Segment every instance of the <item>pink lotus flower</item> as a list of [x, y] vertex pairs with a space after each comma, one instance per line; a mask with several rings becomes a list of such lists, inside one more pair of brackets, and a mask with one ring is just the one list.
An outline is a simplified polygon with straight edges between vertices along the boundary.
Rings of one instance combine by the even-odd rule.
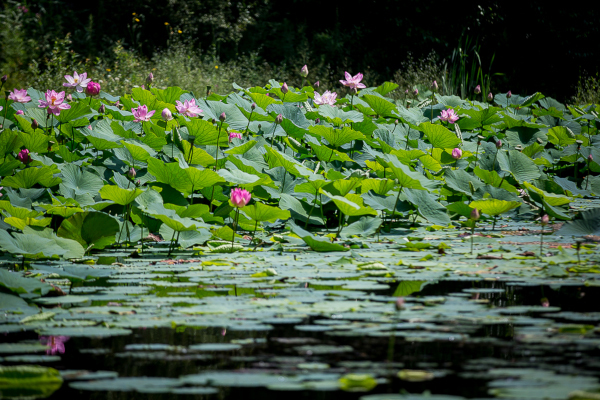
[[17, 157], [22, 163], [27, 164], [31, 162], [32, 161], [30, 156], [29, 154], [29, 150], [27, 149], [23, 149], [18, 153]]
[[24, 115], [24, 111], [22, 110], [17, 110], [15, 114], [16, 115]]
[[239, 188], [234, 188], [231, 192], [231, 201], [234, 206], [238, 208], [241, 208], [245, 206], [250, 201], [251, 197], [251, 195], [247, 190]]
[[45, 94], [46, 101], [38, 100], [40, 104], [38, 107], [43, 108], [48, 108], [48, 114], [52, 113], [53, 114], [58, 116], [60, 114], [60, 110], [69, 109], [72, 107], [64, 102], [65, 95], [64, 91], [57, 93], [53, 90], [48, 90]]
[[146, 105], [142, 105], [134, 109], [133, 107], [131, 110], [135, 118], [134, 121], [135, 122], [150, 121], [150, 119], [155, 112], [154, 110], [149, 112]]
[[86, 94], [90, 96], [95, 96], [99, 94], [100, 93], [101, 85], [95, 82], [91, 81], [87, 84], [87, 86], [85, 90]]
[[187, 100], [183, 103], [179, 102], [181, 101], [176, 101], [176, 108], [179, 113], [187, 115], [189, 117], [196, 117], [199, 113], [203, 112], [195, 103], [195, 99], [190, 99], [192, 100]]
[[30, 101], [31, 101], [31, 97], [30, 97], [25, 89], [20, 90], [18, 89], [14, 89], [12, 93], [11, 91], [7, 99], [17, 102], [22, 103], [26, 103]]
[[235, 138], [242, 139], [242, 135], [240, 133], [236, 132], [231, 132], [229, 136], [229, 140], [230, 142]]
[[366, 86], [360, 82], [363, 78], [363, 74], [359, 73], [353, 77], [352, 77], [346, 70], [345, 75], [346, 80], [340, 80], [340, 83], [351, 88], [352, 89], [357, 89], [366, 88]]
[[67, 75], [64, 76], [68, 83], [63, 83], [63, 86], [68, 87], [72, 87], [76, 89], [80, 93], [84, 91], [91, 79], [87, 78], [87, 73], [82, 73], [80, 76], [75, 70], [73, 76]]
[[440, 120], [453, 124], [459, 119], [458, 115], [456, 113], [453, 109], [448, 109], [450, 110], [442, 110], [440, 118]]
[[318, 105], [322, 105], [327, 104], [332, 106], [336, 103], [337, 93], [328, 91], [325, 91], [322, 96], [317, 92], [314, 93], [315, 98], [314, 99], [314, 103]]
[[63, 354], [65, 353], [65, 348], [64, 343], [68, 341], [71, 338], [68, 336], [41, 336], [40, 339], [41, 344], [45, 345], [49, 348], [45, 351], [47, 355], [53, 355], [58, 353]]
[[452, 157], [456, 160], [460, 159], [462, 156], [462, 150], [459, 148], [454, 148], [452, 152]]

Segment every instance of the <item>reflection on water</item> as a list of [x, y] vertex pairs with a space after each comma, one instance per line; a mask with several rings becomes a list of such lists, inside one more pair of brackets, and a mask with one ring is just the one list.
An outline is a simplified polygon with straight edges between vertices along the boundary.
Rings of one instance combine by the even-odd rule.
[[50, 355], [61, 354], [65, 354], [65, 347], [64, 343], [68, 341], [71, 338], [67, 336], [39, 336], [40, 343], [48, 347], [46, 354]]

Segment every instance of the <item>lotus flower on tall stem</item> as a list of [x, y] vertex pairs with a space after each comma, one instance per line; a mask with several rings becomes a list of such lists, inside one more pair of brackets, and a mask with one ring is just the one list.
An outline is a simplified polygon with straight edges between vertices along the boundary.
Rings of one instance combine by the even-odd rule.
[[239, 219], [239, 210], [248, 204], [251, 199], [251, 194], [247, 190], [239, 188], [234, 188], [231, 192], [230, 203], [236, 208], [236, 212], [233, 225], [233, 232], [231, 245], [231, 249], [233, 252], [234, 241], [238, 223]]

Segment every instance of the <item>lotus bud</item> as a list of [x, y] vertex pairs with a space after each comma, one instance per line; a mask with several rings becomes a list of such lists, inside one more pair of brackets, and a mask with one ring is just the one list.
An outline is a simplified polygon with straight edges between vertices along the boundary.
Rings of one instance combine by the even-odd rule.
[[487, 98], [488, 101], [492, 101], [493, 99], [493, 95], [490, 91], [490, 93], [488, 93]]
[[462, 150], [459, 148], [454, 148], [452, 152], [452, 157], [456, 160], [460, 159], [462, 156]]
[[549, 307], [550, 305], [549, 300], [545, 297], [540, 300], [542, 308], [543, 307]]
[[413, 94], [415, 96], [417, 96], [419, 93], [418, 89], [414, 89]]
[[38, 122], [36, 121], [38, 120], [33, 119], [31, 125], [32, 129], [36, 130], [39, 126]]
[[501, 140], [497, 140], [496, 143], [496, 148], [499, 149], [502, 147], [502, 142]]
[[549, 222], [549, 216], [546, 214], [544, 214], [541, 219], [541, 223], [543, 227], [544, 226], [548, 224]]
[[256, 103], [252, 103], [251, 106], [251, 110], [254, 110], [256, 107]]
[[154, 81], [154, 77], [152, 72], [150, 72], [147, 78], [147, 82], [148, 84], [152, 84]]
[[434, 91], [438, 90], [438, 88], [439, 88], [437, 83], [436, 80], [434, 80], [431, 86], [431, 89]]
[[1, 79], [0, 79], [2, 83], [4, 83], [8, 80], [8, 76], [7, 75], [3, 75]]
[[403, 297], [398, 297], [395, 302], [395, 308], [398, 312], [399, 311], [404, 308], [405, 301]]
[[470, 218], [475, 221], [478, 221], [480, 218], [480, 214], [479, 210], [475, 208], [471, 211]]
[[410, 91], [408, 90], [410, 89], [406, 89], [405, 91], [405, 95], [408, 95]]
[[588, 157], [588, 161], [590, 162], [593, 161], [593, 155], [590, 153]]
[[216, 121], [213, 117], [213, 119], [211, 119], [211, 123], [214, 124], [216, 123]]
[[67, 95], [67, 100], [70, 101], [74, 100], [72, 99], [72, 95], [70, 94]]
[[173, 119], [172, 113], [168, 108], [164, 108], [161, 114], [161, 116], [165, 121], [169, 121]]
[[135, 178], [137, 174], [135, 169], [132, 166], [129, 171], [127, 173], [127, 177], [129, 177], [131, 179]]
[[286, 94], [289, 90], [287, 83], [284, 82], [281, 88], [281, 92], [284, 94]]
[[320, 118], [316, 118], [315, 120], [315, 124], [320, 124], [321, 120], [320, 122]]
[[18, 153], [17, 157], [22, 163], [27, 164], [30, 162], [31, 162], [31, 158], [29, 154], [29, 150], [27, 149], [23, 149]]
[[87, 86], [85, 90], [85, 93], [89, 96], [95, 96], [99, 94], [101, 89], [101, 88], [100, 84], [92, 81], [90, 81]]
[[139, 186], [141, 185], [141, 181], [139, 178], [136, 182], [136, 185]]
[[224, 112], [219, 116], [219, 120], [222, 122], [224, 122], [226, 118], [226, 114]]
[[278, 114], [275, 120], [276, 125], [277, 124], [281, 124], [283, 120], [283, 118], [282, 114]]
[[308, 77], [307, 76], [309, 72], [308, 71], [307, 65], [304, 65], [301, 69], [300, 75], [304, 77]]
[[17, 110], [15, 114], [18, 115], [24, 115], [24, 111], [22, 110]]
[[313, 86], [317, 88], [320, 86], [320, 81], [318, 81], [314, 83]]
[[474, 90], [474, 93], [477, 94], [481, 93], [481, 86], [479, 85], [477, 85]]
[[399, 120], [397, 118], [394, 122], [395, 125], [398, 125], [399, 124]]
[[99, 108], [99, 112], [103, 114], [105, 113], [106, 109], [105, 110], [105, 106], [103, 103]]
[[261, 130], [262, 126], [263, 125], [259, 124], [258, 125], [259, 132]]
[[506, 97], [509, 98], [513, 97], [512, 96], [512, 92], [509, 90], [507, 93]]

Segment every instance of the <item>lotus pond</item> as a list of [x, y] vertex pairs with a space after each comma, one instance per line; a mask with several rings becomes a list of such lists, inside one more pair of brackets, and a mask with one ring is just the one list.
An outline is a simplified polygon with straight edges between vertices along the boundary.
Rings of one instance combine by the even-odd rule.
[[[395, 101], [385, 95], [398, 88], [390, 83], [358, 90], [342, 100], [308, 85], [297, 89], [272, 80], [265, 87], [235, 88], [233, 94], [201, 97], [180, 88], [135, 88], [132, 93], [116, 97], [93, 86], [82, 94], [72, 80], [73, 94], [16, 90], [3, 102], [0, 142], [1, 210], [0, 250], [0, 397], [5, 398], [276, 398], [344, 398], [368, 400], [491, 398], [534, 399], [600, 399], [600, 251], [600, 146], [598, 105], [566, 106], [539, 93], [529, 96], [499, 94], [484, 102], [423, 91]], [[350, 76], [345, 83], [361, 89], [360, 79]]]

